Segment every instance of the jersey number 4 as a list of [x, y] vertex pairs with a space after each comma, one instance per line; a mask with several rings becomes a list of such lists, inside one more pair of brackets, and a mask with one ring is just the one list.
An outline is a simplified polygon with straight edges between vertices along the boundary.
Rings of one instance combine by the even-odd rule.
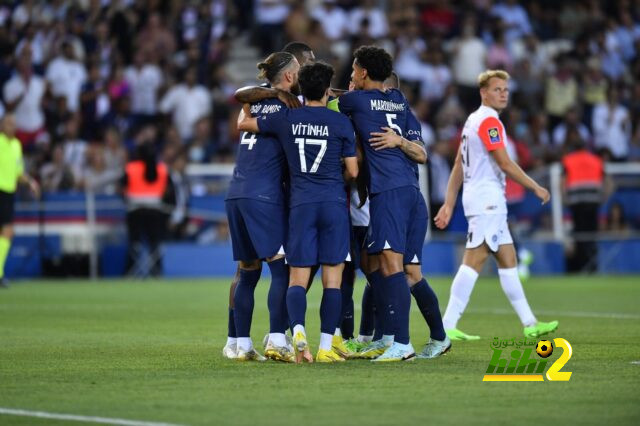
[[298, 149], [300, 161], [301, 169], [302, 173], [307, 173], [307, 168], [305, 152], [305, 144], [312, 145], [316, 145], [321, 146], [318, 153], [309, 172], [312, 173], [316, 173], [322, 160], [327, 148], [327, 140], [314, 139], [296, 138], [294, 143], [298, 144]]
[[248, 150], [252, 150], [252, 149], [254, 145], [257, 141], [257, 137], [254, 133], [244, 132], [241, 139], [241, 145], [248, 145]]

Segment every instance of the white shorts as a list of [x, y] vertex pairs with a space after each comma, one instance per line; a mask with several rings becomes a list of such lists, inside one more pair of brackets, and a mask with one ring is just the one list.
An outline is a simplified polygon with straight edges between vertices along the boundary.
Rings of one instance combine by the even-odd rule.
[[514, 244], [507, 223], [507, 214], [492, 214], [490, 215], [478, 215], [467, 217], [469, 226], [468, 230], [466, 248], [470, 249], [478, 247], [485, 241], [492, 252], [497, 252], [500, 245]]

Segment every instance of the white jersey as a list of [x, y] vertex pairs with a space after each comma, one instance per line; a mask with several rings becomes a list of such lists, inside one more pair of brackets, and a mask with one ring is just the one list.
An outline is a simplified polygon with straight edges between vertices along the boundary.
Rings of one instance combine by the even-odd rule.
[[360, 200], [356, 185], [351, 185], [350, 204], [350, 211], [352, 226], [368, 227], [370, 219], [369, 206], [369, 199], [368, 197], [364, 204], [359, 210], [358, 207]]
[[461, 151], [463, 174], [463, 206], [466, 217], [485, 214], [506, 214], [507, 210], [505, 194], [505, 175], [498, 166], [489, 152], [505, 147], [506, 135], [504, 126], [499, 119], [497, 111], [489, 107], [483, 105], [468, 117], [462, 133]]

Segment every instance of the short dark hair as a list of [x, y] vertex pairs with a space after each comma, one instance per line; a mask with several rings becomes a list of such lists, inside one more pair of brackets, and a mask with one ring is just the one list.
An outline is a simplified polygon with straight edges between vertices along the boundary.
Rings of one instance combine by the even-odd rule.
[[303, 57], [303, 52], [313, 52], [312, 48], [308, 45], [302, 42], [294, 41], [287, 44], [283, 49], [284, 52], [290, 53], [296, 57], [300, 61]]
[[354, 52], [354, 57], [357, 64], [361, 67], [367, 70], [368, 76], [375, 81], [383, 82], [391, 75], [392, 69], [392, 59], [390, 54], [385, 49], [370, 45], [368, 46], [362, 46]]
[[324, 62], [320, 61], [315, 63], [303, 66], [300, 70], [298, 79], [302, 95], [308, 100], [315, 101], [322, 99], [326, 91], [330, 86], [331, 80], [334, 74], [334, 70], [332, 66]]
[[258, 77], [261, 79], [265, 79], [272, 83], [278, 83], [281, 75], [281, 72], [290, 65], [295, 58], [291, 53], [285, 52], [276, 52], [269, 55], [264, 61], [257, 64], [257, 66], [260, 71]]

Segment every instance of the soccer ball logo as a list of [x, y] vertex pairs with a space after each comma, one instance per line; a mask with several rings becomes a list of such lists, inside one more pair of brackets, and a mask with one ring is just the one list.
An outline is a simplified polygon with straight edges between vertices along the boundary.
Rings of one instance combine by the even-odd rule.
[[549, 357], [552, 353], [553, 351], [553, 347], [551, 342], [547, 340], [542, 340], [537, 343], [536, 348], [536, 352], [540, 357], [545, 358]]

